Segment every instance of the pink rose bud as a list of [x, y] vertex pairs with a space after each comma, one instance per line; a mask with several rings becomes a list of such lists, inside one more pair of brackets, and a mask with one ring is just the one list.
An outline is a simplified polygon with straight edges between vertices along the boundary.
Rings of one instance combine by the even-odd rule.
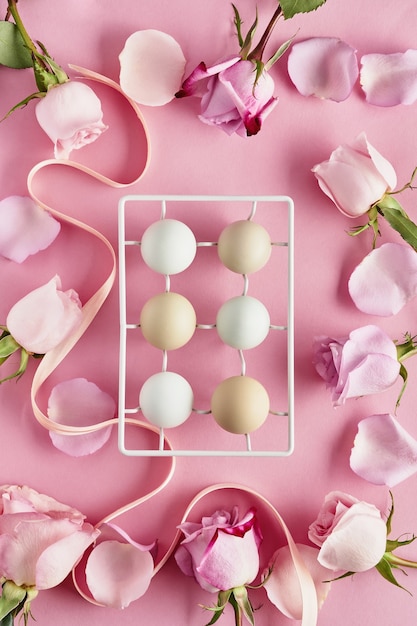
[[85, 522], [85, 516], [77, 510], [59, 502], [49, 496], [41, 494], [26, 486], [12, 486], [0, 486], [0, 578], [11, 580], [17, 585], [22, 585], [40, 590], [54, 587], [64, 580], [87, 547], [91, 545], [100, 532], [90, 524]]
[[47, 283], [31, 292], [16, 303], [10, 310], [6, 320], [8, 330], [18, 344], [24, 348], [27, 352], [37, 354], [44, 354], [54, 348], [70, 335], [80, 325], [82, 317], [81, 304], [77, 293], [73, 290], [61, 291], [61, 278], [57, 275]]
[[56, 159], [68, 159], [72, 150], [80, 148], [95, 141], [107, 128], [102, 120], [103, 116], [100, 100], [91, 88], [82, 82], [74, 81], [68, 81], [50, 88], [46, 94], [36, 105], [35, 112], [39, 124], [54, 144], [54, 151]]
[[397, 358], [397, 349], [395, 344], [383, 330], [373, 324], [353, 330], [348, 337], [336, 339], [329, 337], [316, 337], [313, 346], [313, 363], [316, 370], [331, 391], [334, 406], [343, 405], [347, 399], [359, 397], [384, 391], [393, 385], [398, 378], [400, 371], [400, 364]]
[[234, 507], [232, 513], [225, 511], [216, 511], [211, 517], [204, 517], [200, 523], [185, 522], [179, 527], [185, 536], [175, 554], [176, 562], [184, 574], [194, 577], [201, 587], [207, 591], [212, 592], [223, 591], [243, 586], [253, 581], [259, 571], [259, 554], [258, 549], [262, 538], [257, 522], [255, 510], [251, 508], [246, 515], [239, 521], [238, 507]]
[[322, 190], [335, 204], [340, 211], [348, 217], [355, 218], [367, 213], [371, 206], [380, 200], [388, 192], [394, 189], [397, 183], [397, 178], [394, 168], [367, 140], [365, 133], [361, 133], [351, 145], [342, 145], [332, 152], [329, 160], [316, 165], [312, 169]]
[[329, 493], [326, 497], [315, 522], [310, 525], [308, 535], [310, 540], [320, 548], [318, 559], [319, 563], [325, 567], [334, 571], [343, 570], [350, 572], [361, 572], [375, 567], [383, 557], [386, 548], [387, 528], [379, 510], [374, 505], [358, 500], [348, 494], [336, 491]]

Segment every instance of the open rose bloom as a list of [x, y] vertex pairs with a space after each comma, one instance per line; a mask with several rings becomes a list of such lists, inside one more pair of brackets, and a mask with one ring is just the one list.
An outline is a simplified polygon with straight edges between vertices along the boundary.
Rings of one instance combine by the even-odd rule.
[[243, 59], [239, 56], [234, 56], [208, 67], [201, 62], [184, 82], [181, 90], [177, 93], [177, 97], [183, 97], [191, 95], [197, 95], [201, 97], [201, 111], [199, 117], [201, 121], [207, 124], [218, 127], [230, 135], [234, 133], [244, 137], [257, 134], [261, 129], [263, 122], [277, 104], [277, 100], [274, 96], [274, 83], [272, 77], [264, 70], [255, 82], [256, 66], [253, 62]]
[[99, 533], [91, 524], [85, 522], [85, 516], [75, 509], [59, 502], [28, 487], [12, 486], [0, 486], [0, 577], [14, 582], [17, 586], [34, 587], [38, 590], [51, 588], [61, 583], [88, 546], [92, 544]]
[[313, 349], [313, 363], [318, 373], [331, 391], [334, 406], [343, 405], [347, 399], [359, 397], [381, 392], [389, 388], [397, 381], [400, 371], [400, 364], [397, 358], [397, 350], [393, 341], [379, 327], [372, 325], [368, 325], [352, 331], [348, 337], [336, 339], [329, 337], [317, 337], [314, 342]]
[[68, 159], [72, 150], [80, 148], [95, 141], [107, 128], [103, 121], [103, 114], [100, 100], [92, 89], [87, 85], [78, 81], [68, 81], [51, 87], [43, 98], [36, 104], [35, 112], [39, 124], [54, 144], [54, 154], [57, 159]]
[[310, 526], [308, 535], [311, 542], [320, 547], [318, 560], [321, 565], [333, 571], [344, 570], [348, 572], [361, 572], [375, 567], [383, 557], [386, 548], [387, 528], [379, 510], [373, 505], [359, 500], [342, 492], [334, 491], [327, 495], [316, 519]]

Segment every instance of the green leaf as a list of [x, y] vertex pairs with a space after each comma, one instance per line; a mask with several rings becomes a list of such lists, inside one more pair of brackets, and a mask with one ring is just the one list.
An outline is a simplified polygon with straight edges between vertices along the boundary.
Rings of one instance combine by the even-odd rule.
[[392, 228], [397, 231], [400, 235], [413, 249], [417, 251], [417, 225], [411, 220], [409, 218], [398, 202], [391, 196], [385, 196], [383, 200], [377, 204], [378, 211], [387, 221]]
[[285, 19], [289, 19], [300, 13], [306, 13], [315, 10], [324, 4], [325, 4], [326, 0], [280, 0], [280, 3], [282, 10], [283, 15]]
[[7, 21], [0, 21], [0, 65], [15, 69], [22, 69], [32, 67], [32, 57], [31, 53], [25, 44], [21, 35], [17, 27], [14, 23]]

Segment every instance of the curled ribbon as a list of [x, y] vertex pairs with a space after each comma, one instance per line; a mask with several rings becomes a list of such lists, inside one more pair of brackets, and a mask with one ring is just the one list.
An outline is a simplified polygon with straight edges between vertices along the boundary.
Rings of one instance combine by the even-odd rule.
[[[97, 81], [119, 92], [129, 103], [135, 112], [144, 129], [146, 141], [146, 161], [143, 169], [133, 181], [124, 183], [112, 179], [76, 161], [49, 159], [36, 164], [29, 173], [27, 183], [29, 193], [36, 203], [59, 219], [75, 226], [97, 238], [106, 248], [110, 256], [112, 266], [107, 278], [85, 304], [82, 309], [82, 322], [77, 331], [43, 357], [33, 377], [31, 389], [31, 403], [35, 418], [44, 428], [63, 434], [76, 436], [100, 430], [118, 422], [116, 418], [85, 427], [75, 427], [51, 421], [43, 412], [37, 402], [37, 395], [42, 385], [72, 349], [90, 325], [108, 296], [114, 283], [116, 272], [116, 255], [110, 242], [98, 231], [83, 222], [59, 212], [43, 202], [34, 191], [34, 177], [42, 170], [49, 166], [62, 165], [77, 169], [97, 180], [114, 188], [122, 188], [132, 185], [140, 180], [148, 167], [150, 156], [149, 137], [145, 122], [137, 104], [125, 95], [118, 84], [104, 76], [77, 66], [69, 66], [86, 79]], [[186, 521], [196, 505], [211, 493], [229, 489], [247, 493], [260, 502], [267, 508], [283, 532], [288, 544], [301, 589], [303, 608], [302, 626], [315, 626], [317, 622], [317, 599], [314, 582], [281, 515], [269, 501], [253, 489], [230, 483], [222, 483], [205, 488], [196, 495], [188, 505], [181, 520], [182, 523]], [[112, 512], [95, 525], [97, 529], [155, 496], [165, 488], [172, 478], [175, 468], [175, 456], [172, 455], [166, 477], [155, 489]], [[159, 572], [174, 552], [181, 539], [181, 531], [177, 530], [171, 544], [154, 568], [153, 577]], [[89, 602], [100, 605], [93, 598], [83, 591], [77, 579], [77, 571], [80, 566], [81, 561], [74, 566], [72, 573], [74, 585], [80, 595]], [[153, 432], [159, 436], [159, 429], [147, 423], [128, 418], [127, 424]], [[172, 449], [169, 440], [164, 436], [165, 446]]]

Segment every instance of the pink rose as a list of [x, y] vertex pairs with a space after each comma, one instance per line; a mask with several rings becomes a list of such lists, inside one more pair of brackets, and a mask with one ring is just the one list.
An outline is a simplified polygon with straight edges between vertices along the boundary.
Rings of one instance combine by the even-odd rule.
[[348, 494], [335, 491], [327, 495], [317, 517], [316, 521], [310, 525], [308, 535], [310, 540], [320, 548], [318, 559], [319, 563], [325, 567], [334, 571], [343, 570], [350, 572], [358, 572], [365, 571], [374, 567], [380, 562], [386, 550], [387, 528], [379, 510], [374, 505], [359, 500]]
[[37, 354], [44, 354], [54, 348], [71, 334], [80, 325], [82, 317], [81, 304], [77, 293], [73, 290], [61, 291], [61, 278], [57, 275], [44, 285], [32, 291], [16, 303], [10, 310], [6, 320], [6, 325], [8, 330], [18, 344], [24, 348], [27, 352]]
[[56, 85], [49, 89], [45, 96], [36, 105], [35, 112], [39, 124], [54, 144], [55, 157], [61, 159], [68, 159], [71, 151], [82, 147], [95, 141], [107, 128], [102, 120], [103, 116], [100, 100], [89, 86], [81, 82], [73, 81], [69, 81]]
[[313, 363], [317, 372], [321, 376], [332, 393], [332, 398], [334, 406], [342, 405], [347, 399], [359, 397], [381, 392], [392, 386], [398, 378], [400, 370], [400, 364], [397, 358], [397, 350], [393, 341], [378, 327], [374, 325], [368, 325], [352, 331], [348, 337], [336, 339], [329, 337], [319, 337], [315, 339], [313, 346]]
[[216, 511], [211, 517], [203, 517], [201, 523], [184, 522], [180, 527], [185, 536], [175, 554], [176, 563], [186, 575], [193, 576], [202, 588], [210, 592], [224, 591], [245, 585], [253, 581], [259, 571], [259, 554], [258, 549], [262, 539], [255, 512], [252, 507], [240, 521], [238, 508], [234, 507], [232, 513], [225, 511]]
[[0, 486], [0, 577], [13, 581], [17, 586], [34, 587], [39, 590], [51, 588], [62, 582], [89, 545], [93, 543], [99, 532], [86, 522], [84, 516], [74, 508], [61, 503], [26, 486], [13, 486]]
[[397, 179], [395, 171], [391, 164], [368, 142], [365, 133], [361, 133], [351, 145], [342, 145], [332, 152], [329, 160], [314, 166], [313, 171], [323, 192], [332, 200], [340, 211], [348, 217], [355, 218], [364, 214], [388, 192], [396, 187]]
[[236, 133], [241, 136], [249, 136], [257, 134], [261, 129], [262, 123], [277, 104], [277, 98], [273, 97], [274, 87], [274, 81], [264, 69], [255, 84], [256, 66], [252, 61], [242, 59], [239, 55], [208, 67], [202, 62], [184, 82], [181, 90], [176, 94], [177, 98], [196, 94], [201, 96], [201, 109], [200, 120], [210, 125], [219, 127], [229, 135]]

